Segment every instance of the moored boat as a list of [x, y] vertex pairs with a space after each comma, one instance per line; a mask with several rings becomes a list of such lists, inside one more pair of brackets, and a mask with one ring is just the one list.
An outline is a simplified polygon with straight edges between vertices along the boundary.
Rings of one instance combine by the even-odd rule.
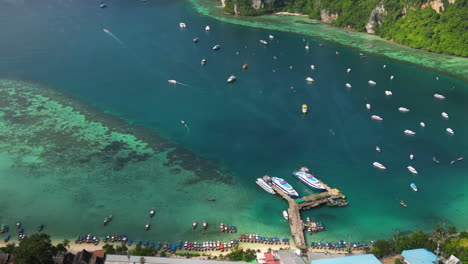
[[193, 39], [193, 42], [196, 43], [199, 41], [198, 37], [197, 37]]
[[302, 111], [303, 115], [306, 115], [308, 112], [308, 108], [306, 104], [303, 104], [302, 107]]
[[248, 68], [248, 64], [243, 64], [242, 67], [242, 69], [246, 70]]
[[388, 90], [386, 90], [385, 93], [386, 96], [391, 96], [392, 94], [392, 92]]
[[420, 122], [420, 125], [421, 127], [425, 127], [426, 126], [424, 122]]
[[182, 28], [186, 28], [186, 24], [182, 22], [180, 24], [179, 22], [179, 27]]
[[380, 153], [381, 151], [381, 150], [377, 145], [376, 147], [376, 152]]
[[264, 40], [259, 40], [260, 43], [264, 45], [268, 45], [268, 42]]
[[269, 185], [261, 178], [257, 178], [256, 182], [257, 184], [258, 185], [267, 192], [271, 194], [276, 194], [276, 193], [273, 188]]
[[439, 164], [440, 164], [440, 161], [436, 159], [438, 158], [434, 157], [432, 159], [434, 163]]
[[400, 204], [401, 205], [404, 207], [408, 207], [407, 206], [401, 199]]
[[441, 115], [444, 119], [449, 119], [449, 115], [445, 112], [442, 112]]
[[274, 36], [273, 35], [269, 35], [269, 39], [274, 39]]
[[371, 109], [371, 105], [370, 104], [366, 104], [366, 107], [369, 111]]
[[378, 169], [385, 170], [386, 170], [386, 167], [381, 164], [382, 163], [377, 162], [373, 162], [373, 166]]
[[201, 61], [201, 65], [206, 65], [207, 61], [206, 59], [202, 59]]
[[210, 29], [211, 29], [209, 25], [208, 24], [205, 28], [205, 31], [210, 31]]
[[413, 190], [413, 191], [417, 192], [418, 190], [418, 189], [415, 183], [411, 183], [410, 186]]
[[398, 110], [403, 113], [406, 113], [411, 111], [407, 108], [403, 107], [399, 107]]
[[314, 79], [311, 77], [307, 77], [305, 80], [308, 82], [314, 82]]
[[383, 121], [383, 118], [379, 117], [381, 116], [376, 115], [372, 115], [371, 118], [373, 120], [379, 121]]
[[411, 136], [415, 135], [416, 133], [414, 131], [410, 130], [404, 130], [404, 134]]
[[367, 82], [371, 85], [376, 85], [376, 82], [372, 80], [370, 80]]
[[155, 208], [151, 209], [149, 214], [151, 218], [152, 217], [155, 215], [155, 209], [153, 209]]
[[415, 168], [411, 166], [407, 166], [407, 168], [412, 174], [417, 175], [418, 173]]
[[440, 94], [436, 94], [438, 93], [434, 94], [434, 98], [442, 100], [445, 99], [445, 96], [444, 96]]
[[216, 45], [213, 47], [213, 51], [214, 49], [215, 51], [221, 49], [221, 46], [220, 45]]
[[409, 158], [410, 156], [410, 160], [413, 160], [414, 159], [414, 155], [412, 154], [410, 154]]
[[347, 83], [345, 85], [347, 88], [351, 88], [352, 87], [351, 84]]
[[272, 183], [277, 187], [283, 192], [288, 195], [292, 197], [298, 197], [299, 195], [296, 190], [294, 190], [292, 186], [287, 182], [284, 179], [276, 177], [272, 177]]
[[150, 223], [146, 223], [145, 226], [145, 231], [148, 231], [150, 227]]
[[454, 133], [453, 129], [449, 128], [446, 128], [446, 132], [451, 135], [454, 135]]
[[236, 81], [236, 77], [233, 75], [231, 75], [227, 80], [228, 83], [234, 83], [232, 82]]
[[289, 220], [289, 216], [287, 211], [285, 209], [283, 212], [283, 216], [285, 220]]
[[202, 226], [204, 230], [206, 230], [208, 225], [206, 220], [204, 220]]
[[198, 224], [198, 222], [197, 221], [193, 221], [192, 226], [193, 229], [196, 229]]
[[321, 182], [311, 174], [310, 174], [308, 169], [305, 166], [298, 171], [293, 172], [293, 175], [303, 182], [305, 184], [310, 187], [314, 189], [320, 190], [324, 190], [325, 188]]

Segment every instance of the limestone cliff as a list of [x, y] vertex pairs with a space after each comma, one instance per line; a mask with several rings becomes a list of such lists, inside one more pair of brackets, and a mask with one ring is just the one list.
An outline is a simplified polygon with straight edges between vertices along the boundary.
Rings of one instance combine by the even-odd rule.
[[331, 24], [334, 20], [338, 18], [338, 13], [330, 14], [329, 15], [329, 11], [325, 9], [322, 9], [321, 11], [320, 20], [325, 23]]
[[372, 11], [370, 15], [368, 23], [366, 25], [366, 29], [367, 33], [374, 34], [375, 34], [375, 24], [377, 24], [382, 25], [383, 21], [383, 19], [386, 15], [386, 11], [383, 3], [381, 1], [380, 5], [376, 6]]

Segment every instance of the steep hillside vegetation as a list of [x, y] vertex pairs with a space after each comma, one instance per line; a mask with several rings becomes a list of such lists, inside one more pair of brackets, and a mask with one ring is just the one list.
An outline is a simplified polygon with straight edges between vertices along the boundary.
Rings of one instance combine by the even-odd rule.
[[227, 13], [246, 16], [267, 14], [280, 11], [306, 14], [311, 18], [342, 27], [350, 28], [362, 32], [374, 33], [387, 39], [416, 48], [441, 53], [468, 57], [468, 0], [435, 0], [431, 1], [423, 0], [221, 0]]

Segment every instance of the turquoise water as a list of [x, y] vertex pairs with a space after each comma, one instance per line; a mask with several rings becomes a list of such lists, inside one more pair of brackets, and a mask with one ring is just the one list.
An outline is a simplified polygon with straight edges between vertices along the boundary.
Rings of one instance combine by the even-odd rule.
[[[125, 233], [136, 239], [172, 240], [228, 238], [233, 236], [219, 233], [214, 226], [221, 222], [236, 225], [240, 233], [254, 233], [283, 236], [289, 234], [289, 227], [282, 219], [285, 202], [262, 191], [253, 181], [264, 174], [285, 178], [303, 195], [314, 193], [292, 177], [291, 172], [301, 166], [308, 166], [318, 178], [343, 191], [351, 204], [345, 208], [318, 208], [302, 214], [324, 222], [327, 231], [311, 236], [308, 240], [345, 239], [350, 233], [355, 240], [369, 240], [390, 236], [397, 230], [431, 229], [437, 223], [455, 224], [461, 229], [467, 229], [466, 162], [448, 164], [468, 150], [468, 126], [464, 119], [468, 94], [467, 83], [435, 72], [369, 55], [361, 57], [357, 51], [308, 38], [310, 51], [304, 49], [303, 36], [232, 25], [198, 15], [185, 1], [168, 1], [142, 2], [112, 1], [107, 9], [99, 9], [95, 3], [68, 1], [49, 1], [47, 5], [38, 3], [0, 2], [0, 79], [25, 80], [55, 89], [124, 119], [131, 124], [144, 127], [199, 156], [201, 161], [181, 151], [176, 158], [186, 161], [186, 168], [174, 173], [175, 163], [167, 165], [167, 152], [157, 153], [146, 161], [130, 164], [117, 171], [106, 162], [81, 165], [66, 155], [56, 165], [42, 161], [32, 151], [28, 160], [9, 142], [2, 142], [0, 196], [2, 200], [0, 222], [12, 224], [20, 219], [29, 230], [45, 222], [47, 232], [58, 238], [90, 233], [100, 234]], [[213, 227], [206, 232], [191, 230], [191, 221], [207, 219]], [[143, 230], [148, 212], [154, 206], [158, 212], [148, 233]], [[213, 178], [210, 170], [212, 162], [226, 170], [226, 177]], [[108, 227], [102, 228], [103, 217], [114, 214], [114, 220]], [[268, 46], [260, 45], [258, 39], [267, 39], [270, 33], [276, 37]], [[389, 169], [384, 172], [372, 168], [374, 160], [382, 163]], [[27, 142], [37, 148], [46, 143], [35, 137]], [[309, 105], [310, 113], [304, 118], [300, 112], [303, 103]], [[371, 120], [370, 114], [378, 114], [385, 119], [380, 124]], [[413, 165], [420, 174], [414, 177], [405, 168]], [[78, 149], [71, 147], [54, 153], [78, 153]], [[400, 106], [408, 107], [412, 112], [403, 115], [397, 111]], [[445, 95], [447, 100], [439, 101], [432, 97], [435, 92]], [[167, 79], [175, 79], [190, 86], [168, 84]], [[413, 138], [403, 135], [405, 128], [417, 132]], [[233, 73], [238, 79], [234, 84], [227, 84], [226, 80]], [[454, 128], [455, 136], [447, 136], [445, 127]], [[123, 44], [102, 31], [108, 28]], [[415, 194], [409, 186], [414, 181], [420, 190]], [[450, 115], [450, 120], [443, 120], [440, 115], [443, 110]], [[206, 202], [205, 196], [216, 196], [217, 202]], [[308, 85], [304, 80], [309, 75], [317, 81]], [[431, 160], [435, 154], [441, 162], [436, 166]], [[385, 97], [384, 90], [392, 90], [393, 97]], [[216, 52], [211, 49], [217, 43], [223, 48]], [[188, 24], [186, 29], [179, 29], [181, 20]], [[245, 62], [250, 66], [246, 72], [240, 68]], [[368, 80], [376, 80], [377, 86], [368, 86]], [[409, 206], [405, 209], [398, 204], [401, 199]], [[206, 66], [199, 65], [202, 58], [209, 60]], [[415, 161], [409, 162], [409, 153], [415, 154]], [[199, 44], [192, 43], [193, 37], [199, 37]], [[418, 127], [421, 120], [427, 124], [425, 128]], [[210, 25], [212, 30], [205, 33], [205, 25]], [[180, 120], [186, 121], [189, 129], [180, 124]], [[365, 107], [366, 103], [373, 105], [369, 112]], [[383, 150], [375, 153], [376, 144]], [[201, 170], [191, 169], [200, 164]]]

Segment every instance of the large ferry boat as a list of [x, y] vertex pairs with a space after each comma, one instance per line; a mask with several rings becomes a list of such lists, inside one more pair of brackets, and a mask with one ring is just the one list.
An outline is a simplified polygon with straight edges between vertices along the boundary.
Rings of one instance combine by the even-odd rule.
[[276, 177], [272, 177], [272, 183], [282, 191], [288, 195], [292, 197], [298, 197], [299, 195], [293, 188], [290, 184], [285, 181], [284, 179]]
[[325, 188], [321, 182], [312, 175], [310, 174], [308, 169], [306, 167], [302, 167], [299, 171], [293, 172], [294, 177], [295, 176], [304, 183], [308, 186], [314, 189], [320, 190], [324, 190]]
[[273, 188], [269, 185], [261, 178], [257, 178], [256, 182], [257, 184], [258, 185], [267, 192], [271, 194], [276, 194], [276, 193]]

